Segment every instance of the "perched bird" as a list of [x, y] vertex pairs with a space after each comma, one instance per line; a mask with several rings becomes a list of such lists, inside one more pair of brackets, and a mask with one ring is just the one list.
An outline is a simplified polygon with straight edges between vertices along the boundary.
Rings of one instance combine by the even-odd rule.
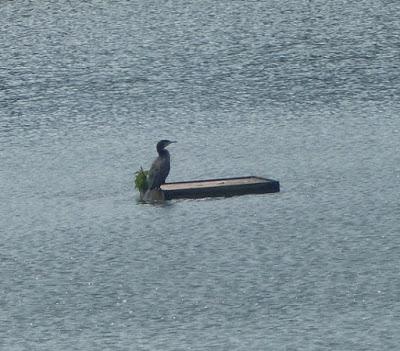
[[149, 171], [147, 180], [148, 184], [148, 189], [150, 190], [155, 189], [159, 189], [162, 184], [164, 184], [170, 170], [170, 156], [169, 152], [165, 148], [172, 143], [176, 141], [162, 140], [157, 143], [156, 148], [159, 156], [155, 159]]

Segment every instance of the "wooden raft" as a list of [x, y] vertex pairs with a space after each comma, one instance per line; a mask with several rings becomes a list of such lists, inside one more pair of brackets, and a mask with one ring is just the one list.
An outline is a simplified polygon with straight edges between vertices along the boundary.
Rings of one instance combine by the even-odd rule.
[[184, 198], [224, 197], [249, 194], [258, 194], [278, 192], [280, 191], [280, 186], [278, 181], [255, 176], [249, 176], [247, 177], [201, 180], [180, 182], [168, 183], [162, 185], [161, 188], [164, 194], [165, 200]]

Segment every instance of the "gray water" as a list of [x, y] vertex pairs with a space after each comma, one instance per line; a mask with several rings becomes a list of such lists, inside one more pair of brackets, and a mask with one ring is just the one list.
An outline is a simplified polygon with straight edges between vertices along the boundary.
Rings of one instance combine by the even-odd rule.
[[[53, 1], [0, 1], [0, 350], [397, 350], [400, 343], [400, 208], [399, 200], [400, 170], [400, 26], [398, 1], [294, 1]], [[148, 168], [155, 155], [155, 143], [164, 137], [179, 141], [170, 148], [172, 163], [169, 181], [257, 175], [280, 180], [281, 193], [216, 199], [171, 201], [157, 206], [139, 203], [133, 184], [134, 173], [141, 166]]]

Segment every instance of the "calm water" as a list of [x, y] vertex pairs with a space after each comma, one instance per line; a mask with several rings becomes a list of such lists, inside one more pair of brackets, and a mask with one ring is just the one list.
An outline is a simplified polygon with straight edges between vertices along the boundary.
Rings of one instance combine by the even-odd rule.
[[[400, 342], [400, 210], [399, 197], [400, 175], [400, 26], [398, 1], [153, 1], [1, 1], [0, 6], [0, 346], [1, 350], [396, 350]], [[148, 168], [155, 155], [155, 143], [164, 137], [179, 141], [169, 148], [172, 156], [171, 181], [258, 174], [280, 180], [282, 193], [218, 199], [175, 201], [156, 206], [139, 204], [133, 185], [133, 173], [141, 166]]]

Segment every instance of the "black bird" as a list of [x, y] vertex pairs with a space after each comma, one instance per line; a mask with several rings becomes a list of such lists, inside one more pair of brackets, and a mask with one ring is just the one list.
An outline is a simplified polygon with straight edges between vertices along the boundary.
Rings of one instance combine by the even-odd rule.
[[170, 156], [169, 152], [165, 148], [170, 144], [176, 141], [162, 140], [157, 143], [157, 151], [159, 156], [155, 159], [149, 171], [147, 180], [148, 182], [148, 189], [152, 190], [153, 189], [159, 189], [162, 184], [164, 184], [170, 170]]

